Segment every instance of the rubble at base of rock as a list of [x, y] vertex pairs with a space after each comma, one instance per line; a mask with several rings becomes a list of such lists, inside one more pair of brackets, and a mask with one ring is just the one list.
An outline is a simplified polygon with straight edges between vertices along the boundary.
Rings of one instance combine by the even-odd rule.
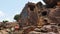
[[[37, 28], [33, 31], [29, 32], [29, 34], [60, 34], [59, 27], [58, 25], [47, 25], [43, 26], [43, 27], [39, 29]], [[42, 30], [44, 31], [41, 31]]]

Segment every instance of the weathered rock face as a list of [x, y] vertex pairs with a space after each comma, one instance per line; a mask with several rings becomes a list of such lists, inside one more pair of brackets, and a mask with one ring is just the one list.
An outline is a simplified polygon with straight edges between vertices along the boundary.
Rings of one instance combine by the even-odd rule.
[[[25, 6], [21, 13], [21, 22], [24, 23], [22, 24], [27, 26], [28, 25], [33, 25], [37, 26], [38, 25], [43, 26], [44, 24], [51, 23], [58, 23], [56, 22], [60, 23], [59, 19], [60, 21], [60, 6], [58, 6], [59, 2], [58, 4], [58, 0], [42, 0], [47, 4], [45, 5], [49, 5], [46, 7], [40, 2], [39, 2], [36, 4], [28, 2]], [[49, 6], [50, 8], [46, 8]], [[56, 6], [57, 6], [57, 7], [56, 8]], [[51, 8], [51, 7], [52, 7], [53, 8]]]
[[22, 9], [21, 18], [21, 23], [25, 24], [25, 26], [36, 25], [37, 19], [36, 15], [37, 16], [35, 9], [36, 8], [34, 3], [32, 3], [28, 2], [25, 6], [23, 10]]
[[[22, 25], [24, 25], [24, 27], [27, 27], [27, 26], [35, 26], [35, 28], [42, 28], [42, 31], [45, 32], [45, 31], [48, 31], [48, 34], [50, 33], [52, 34], [59, 31], [57, 31], [57, 27], [54, 26], [51, 26], [51, 24], [54, 25], [58, 26], [58, 23], [60, 25], [60, 6], [59, 6], [60, 5], [60, 2], [58, 2], [58, 0], [43, 0], [46, 3], [46, 6], [44, 5], [41, 2], [39, 2], [37, 4], [34, 4], [34, 3], [27, 3], [23, 9], [21, 14], [21, 23], [22, 23]], [[29, 31], [27, 32], [27, 29], [24, 32], [27, 32], [26, 34], [27, 34], [28, 32], [33, 31], [28, 29]], [[43, 31], [44, 29], [45, 31]], [[48, 26], [47, 25], [48, 25]], [[51, 27], [50, 26], [51, 26]]]
[[52, 23], [60, 23], [59, 19], [60, 21], [60, 7], [56, 7], [55, 9], [50, 10], [49, 17], [51, 19]]

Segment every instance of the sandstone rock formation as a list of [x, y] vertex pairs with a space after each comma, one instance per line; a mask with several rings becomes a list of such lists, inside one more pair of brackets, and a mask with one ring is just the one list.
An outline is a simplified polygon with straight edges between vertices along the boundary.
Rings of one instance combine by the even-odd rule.
[[[21, 23], [22, 23], [23, 27], [27, 27], [27, 26], [35, 26], [35, 27], [33, 27], [34, 29], [33, 29], [34, 30], [35, 28], [41, 29], [42, 32], [45, 32], [46, 31], [48, 34], [55, 34], [56, 33], [56, 34], [59, 34], [58, 27], [60, 27], [58, 25], [60, 25], [60, 0], [43, 0], [46, 3], [46, 5], [43, 5], [41, 2], [39, 2], [35, 4], [35, 3], [28, 2], [23, 9], [20, 15], [21, 15]], [[24, 30], [25, 34], [29, 33], [31, 31], [32, 31], [31, 28], [28, 29], [28, 28], [26, 30]], [[55, 26], [57, 26], [56, 28]], [[46, 30], [44, 31], [44, 30]], [[49, 25], [49, 26], [48, 26]], [[30, 29], [30, 30], [29, 29]], [[28, 31], [28, 32], [27, 31]], [[47, 31], [48, 31], [48, 32]], [[27, 33], [26, 33], [27, 32]]]

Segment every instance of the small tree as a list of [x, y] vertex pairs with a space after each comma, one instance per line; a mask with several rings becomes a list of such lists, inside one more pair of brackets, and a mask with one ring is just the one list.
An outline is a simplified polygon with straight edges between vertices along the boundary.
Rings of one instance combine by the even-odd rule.
[[9, 22], [6, 20], [4, 21], [2, 22], [4, 23]]
[[20, 18], [20, 15], [18, 14], [17, 13], [14, 17], [14, 18], [17, 22]]
[[6, 26], [6, 22], [10, 22], [7, 20], [3, 20], [2, 22], [4, 23], [2, 25], [4, 29]]

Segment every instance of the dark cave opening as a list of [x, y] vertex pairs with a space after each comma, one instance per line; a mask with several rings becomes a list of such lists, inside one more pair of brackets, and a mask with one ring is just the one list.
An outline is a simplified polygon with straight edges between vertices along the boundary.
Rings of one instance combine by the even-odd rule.
[[41, 16], [46, 16], [47, 15], [47, 11], [43, 11], [41, 14], [43, 15]]
[[33, 5], [29, 5], [30, 10], [33, 11], [34, 11], [35, 6]]

